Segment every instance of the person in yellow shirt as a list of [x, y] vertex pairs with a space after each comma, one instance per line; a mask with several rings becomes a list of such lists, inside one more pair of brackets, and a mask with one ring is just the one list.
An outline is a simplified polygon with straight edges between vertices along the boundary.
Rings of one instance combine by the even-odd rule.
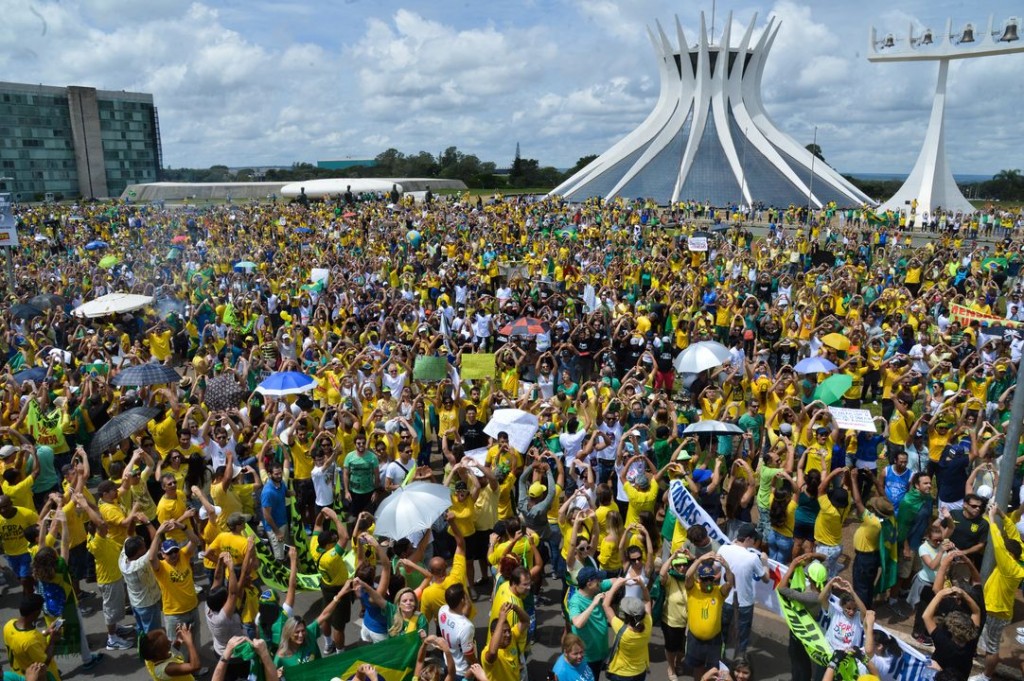
[[143, 516], [137, 515], [138, 507], [132, 506], [127, 513], [118, 502], [118, 486], [110, 480], [104, 480], [98, 485], [99, 502], [98, 507], [100, 515], [107, 524], [109, 534], [112, 540], [123, 546], [129, 532], [135, 525], [147, 523], [148, 519]]
[[602, 602], [609, 629], [619, 642], [611, 654], [607, 670], [609, 678], [628, 679], [643, 678], [650, 666], [649, 648], [650, 640], [653, 629], [652, 604], [646, 584], [642, 584], [642, 599], [628, 596], [622, 599], [619, 605], [619, 615], [612, 607], [613, 598], [627, 583], [627, 579], [621, 578], [614, 581]]
[[[710, 552], [692, 562], [686, 573], [685, 586], [687, 597], [687, 616], [688, 628], [685, 664], [694, 669], [694, 678], [701, 678], [707, 669], [717, 667], [721, 658], [722, 646], [722, 617], [725, 599], [734, 587], [734, 576], [726, 563], [717, 560], [716, 553]], [[725, 573], [725, 583], [721, 584], [716, 562], [720, 564]]]
[[995, 568], [985, 581], [983, 592], [986, 617], [978, 647], [986, 655], [983, 673], [976, 678], [985, 681], [993, 677], [999, 662], [999, 652], [1004, 628], [1012, 622], [1017, 590], [1024, 578], [1024, 557], [1019, 532], [1012, 519], [993, 502], [989, 507], [988, 514], [990, 529], [989, 536], [995, 559]]
[[[179, 489], [177, 480], [171, 472], [164, 472], [160, 481], [164, 493], [157, 505], [156, 518], [162, 524], [171, 521], [182, 523], [184, 516], [188, 509], [185, 499], [184, 491]], [[178, 541], [184, 541], [186, 537], [183, 531], [174, 527], [168, 531], [168, 538]]]
[[840, 570], [839, 562], [842, 552], [842, 526], [851, 508], [849, 494], [845, 487], [835, 487], [830, 489], [833, 480], [840, 476], [846, 476], [849, 469], [844, 466], [835, 469], [822, 479], [818, 492], [818, 501], [820, 509], [815, 521], [814, 529], [815, 551], [826, 557], [825, 563], [830, 579], [838, 575]]
[[[654, 512], [659, 492], [657, 486], [651, 484], [652, 476], [658, 473], [651, 462], [644, 455], [635, 455], [628, 460], [621, 470], [620, 475], [620, 480], [628, 500], [627, 514], [624, 525], [628, 527], [638, 522], [640, 513], [644, 511]], [[642, 461], [648, 470], [637, 475], [632, 482], [628, 481], [626, 475], [633, 463], [638, 460]]]
[[118, 635], [118, 625], [125, 615], [125, 582], [119, 567], [118, 560], [122, 547], [109, 537], [106, 523], [80, 493], [75, 492], [71, 495], [73, 503], [88, 516], [95, 530], [89, 535], [86, 546], [95, 559], [96, 584], [102, 599], [102, 609], [107, 632], [106, 649], [111, 650], [124, 650], [134, 648], [134, 643]]
[[41, 618], [44, 600], [41, 595], [31, 593], [24, 596], [19, 606], [19, 616], [8, 621], [3, 628], [3, 638], [7, 651], [10, 667], [16, 674], [26, 675], [33, 664], [43, 664], [54, 681], [62, 681], [54, 657], [54, 648], [59, 636], [59, 622], [55, 622], [42, 631], [36, 630], [36, 622]]
[[[164, 620], [168, 630], [177, 631], [182, 626], [191, 629], [196, 649], [201, 648], [200, 633], [202, 629], [191, 561], [196, 546], [200, 545], [199, 539], [194, 535], [188, 522], [194, 511], [188, 510], [185, 523], [165, 522], [159, 527], [149, 549], [150, 562], [161, 591]], [[184, 530], [188, 540], [182, 545], [172, 539], [165, 539], [164, 535], [176, 527]], [[158, 552], [161, 558], [156, 559]]]
[[[447, 563], [443, 558], [435, 556], [428, 564], [430, 579], [424, 588], [421, 597], [421, 611], [429, 623], [434, 621], [440, 609], [445, 603], [445, 589], [458, 583], [466, 586], [466, 547], [464, 537], [450, 517], [450, 527], [456, 543], [456, 549], [452, 561], [451, 570], [447, 571]], [[471, 602], [468, 617], [472, 618], [475, 614], [475, 608]]]
[[[15, 505], [19, 507], [32, 510], [36, 508], [32, 487], [40, 472], [40, 463], [34, 447], [30, 445], [24, 445], [14, 461], [13, 465], [4, 470], [0, 479], [0, 492], [10, 497]], [[28, 475], [24, 473], [27, 462], [31, 462]]]
[[489, 627], [489, 642], [483, 654], [483, 669], [489, 681], [520, 681], [522, 652], [519, 642], [525, 632], [525, 620], [521, 617], [511, 626], [508, 620], [514, 604], [506, 601], [501, 606], [497, 617], [491, 620]]
[[[324, 605], [333, 602], [349, 579], [349, 570], [344, 558], [349, 540], [348, 530], [335, 511], [329, 507], [321, 510], [314, 522], [314, 534], [310, 546], [310, 552], [316, 563], [321, 579], [321, 592]], [[328, 640], [327, 651], [343, 649], [345, 642], [345, 628], [351, 618], [351, 605], [354, 599], [352, 595], [347, 595], [341, 599], [333, 611], [327, 625], [323, 630], [324, 637]], [[323, 528], [325, 518], [333, 523], [333, 528]]]
[[36, 524], [37, 517], [34, 511], [16, 506], [8, 495], [0, 495], [0, 544], [7, 559], [8, 565], [22, 583], [24, 595], [33, 592], [35, 584], [32, 577], [30, 548], [25, 536], [25, 529]]

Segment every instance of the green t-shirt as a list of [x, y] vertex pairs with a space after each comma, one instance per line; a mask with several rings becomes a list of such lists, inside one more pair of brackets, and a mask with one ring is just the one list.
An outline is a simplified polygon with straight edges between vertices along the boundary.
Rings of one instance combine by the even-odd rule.
[[[604, 611], [600, 605], [593, 609], [587, 622], [582, 628], [572, 627], [572, 631], [583, 640], [585, 647], [585, 657], [588, 663], [602, 661], [607, 657], [609, 649], [608, 631], [609, 627]], [[584, 612], [593, 600], [581, 591], [576, 591], [571, 598], [568, 605], [570, 619]]]
[[[279, 668], [286, 668], [321, 658], [319, 643], [321, 633], [318, 621], [314, 621], [306, 625], [306, 637], [302, 646], [292, 654], [288, 656], [275, 655], [274, 664]], [[287, 622], [287, 616], [282, 612], [282, 616]], [[277, 629], [277, 622], [274, 627]]]
[[373, 452], [366, 450], [361, 457], [356, 451], [349, 452], [344, 459], [343, 465], [349, 476], [349, 491], [356, 494], [365, 494], [372, 493], [376, 488], [376, 483], [374, 471], [378, 465], [378, 459]]
[[771, 502], [771, 488], [775, 476], [783, 469], [779, 468], [774, 468], [766, 465], [762, 465], [759, 470], [759, 484], [756, 502], [759, 508], [768, 508]]
[[761, 431], [764, 420], [763, 416], [759, 414], [753, 416], [748, 413], [744, 413], [738, 420], [738, 426], [752, 435], [753, 445], [754, 452], [760, 451], [760, 447]]

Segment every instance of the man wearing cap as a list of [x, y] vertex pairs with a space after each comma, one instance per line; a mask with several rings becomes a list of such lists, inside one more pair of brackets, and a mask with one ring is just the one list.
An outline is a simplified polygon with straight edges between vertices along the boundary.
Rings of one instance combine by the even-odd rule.
[[536, 532], [541, 539], [546, 539], [550, 532], [547, 514], [552, 505], [556, 491], [554, 478], [550, 469], [546, 470], [546, 484], [538, 481], [531, 482], [536, 462], [526, 467], [519, 479], [519, 502], [518, 509], [523, 518], [525, 527]]
[[604, 663], [609, 651], [609, 640], [608, 636], [609, 624], [602, 606], [602, 601], [605, 595], [602, 591], [604, 587], [599, 570], [590, 566], [584, 566], [576, 575], [577, 589], [568, 601], [568, 616], [573, 632], [585, 642], [585, 658], [593, 673], [595, 681], [599, 679]]
[[[708, 553], [695, 560], [687, 570], [685, 584], [687, 595], [687, 619], [688, 625], [685, 664], [694, 670], [694, 679], [701, 679], [707, 669], [718, 667], [723, 647], [722, 642], [723, 614], [726, 599], [734, 588], [734, 576], [728, 564], [718, 558], [717, 554]], [[726, 583], [721, 584], [716, 562], [723, 568]]]
[[897, 558], [895, 554], [895, 517], [894, 506], [887, 498], [875, 497], [864, 503], [859, 488], [854, 484], [852, 491], [854, 505], [860, 518], [860, 523], [854, 535], [853, 541], [855, 553], [851, 579], [853, 591], [869, 610], [874, 602], [876, 581], [879, 585], [879, 591], [884, 592], [896, 583]]
[[718, 557], [733, 573], [735, 580], [735, 588], [726, 596], [722, 625], [727, 637], [734, 614], [734, 605], [736, 610], [737, 634], [736, 656], [743, 656], [749, 646], [753, 619], [755, 598], [754, 583], [758, 581], [769, 582], [768, 557], [764, 552], [758, 552], [755, 547], [762, 538], [753, 525], [745, 523], [738, 529], [735, 543], [723, 545], [718, 551]]
[[[172, 528], [172, 523], [164, 523], [157, 530], [148, 553], [156, 580], [160, 587], [165, 623], [168, 631], [177, 631], [179, 624], [189, 627], [198, 650], [201, 646], [200, 635], [202, 629], [191, 561], [196, 546], [200, 545], [198, 538], [192, 533], [189, 523], [185, 521], [183, 528], [189, 540], [182, 545], [172, 539], [164, 539], [164, 535]], [[205, 675], [201, 669], [199, 676]]]
[[[658, 487], [652, 484], [652, 478], [657, 475], [657, 470], [649, 459], [640, 453], [628, 459], [619, 472], [619, 478], [628, 501], [627, 511], [624, 526], [628, 527], [638, 522], [640, 513], [644, 511], [654, 512], [658, 498]], [[635, 463], [643, 464], [644, 470], [636, 474], [631, 482], [627, 479], [627, 474]]]

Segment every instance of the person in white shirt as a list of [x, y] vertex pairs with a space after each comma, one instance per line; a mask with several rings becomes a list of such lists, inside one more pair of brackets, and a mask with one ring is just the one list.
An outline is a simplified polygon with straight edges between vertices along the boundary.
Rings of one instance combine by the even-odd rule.
[[769, 578], [767, 556], [764, 552], [758, 552], [754, 547], [761, 538], [753, 525], [746, 523], [739, 528], [735, 543], [723, 545], [718, 552], [718, 558], [727, 563], [735, 578], [735, 587], [726, 598], [723, 612], [722, 627], [727, 636], [733, 617], [733, 608], [737, 611], [737, 636], [736, 657], [743, 656], [749, 646], [752, 626], [755, 595], [754, 584], [757, 580], [767, 582]]
[[438, 624], [440, 635], [449, 645], [455, 664], [455, 677], [464, 678], [467, 674], [469, 667], [478, 662], [477, 652], [475, 646], [475, 627], [467, 615], [470, 602], [465, 587], [461, 584], [454, 584], [446, 589], [445, 594], [446, 605], [441, 607], [438, 614]]
[[[331, 440], [327, 439], [328, 447], [321, 447], [318, 442], [313, 442], [312, 448], [314, 466], [310, 474], [314, 490], [315, 502], [318, 510], [323, 508], [333, 506], [335, 482], [337, 472], [336, 467], [337, 450], [329, 446]], [[316, 439], [329, 438], [328, 432], [322, 432]]]
[[412, 449], [409, 445], [400, 444], [398, 451], [398, 459], [390, 462], [385, 466], [383, 474], [383, 486], [386, 492], [390, 492], [402, 486], [411, 471], [416, 468], [416, 464], [412, 460]]
[[[143, 634], [163, 627], [162, 606], [162, 595], [151, 564], [152, 554], [147, 551], [146, 542], [140, 536], [131, 536], [125, 542], [118, 560], [118, 565], [124, 577], [129, 602], [136, 620], [138, 631]], [[156, 541], [156, 534], [151, 525], [144, 525], [150, 533], [150, 541]]]
[[478, 312], [474, 316], [474, 333], [480, 347], [490, 349], [490, 339], [493, 326], [492, 315]]

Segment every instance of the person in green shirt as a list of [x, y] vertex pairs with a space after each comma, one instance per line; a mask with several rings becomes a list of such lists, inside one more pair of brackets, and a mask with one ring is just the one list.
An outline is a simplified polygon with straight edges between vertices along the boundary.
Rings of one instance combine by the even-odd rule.
[[287, 679], [287, 668], [321, 658], [319, 642], [321, 629], [328, 623], [335, 609], [351, 590], [351, 579], [325, 606], [314, 622], [308, 624], [288, 606], [283, 609], [279, 617], [284, 620], [280, 630], [280, 642], [274, 660], [275, 667], [285, 670], [283, 678]]
[[[758, 492], [756, 498], [756, 504], [758, 508], [758, 532], [763, 532], [762, 536], [766, 536], [771, 527], [770, 510], [773, 483], [777, 475], [784, 470], [790, 473], [793, 469], [795, 446], [792, 441], [786, 438], [780, 438], [772, 449], [764, 454], [760, 461], [757, 471]], [[786, 460], [781, 459], [784, 453]]]
[[585, 642], [585, 659], [597, 678], [601, 671], [609, 651], [609, 624], [602, 606], [606, 581], [602, 583], [600, 571], [588, 566], [581, 569], [577, 576], [577, 589], [568, 602], [568, 610], [572, 631]]
[[373, 494], [376, 490], [379, 483], [379, 461], [376, 455], [366, 447], [366, 435], [360, 432], [354, 439], [355, 449], [347, 454], [343, 462], [343, 483], [346, 506], [350, 516], [356, 516], [369, 508]]

